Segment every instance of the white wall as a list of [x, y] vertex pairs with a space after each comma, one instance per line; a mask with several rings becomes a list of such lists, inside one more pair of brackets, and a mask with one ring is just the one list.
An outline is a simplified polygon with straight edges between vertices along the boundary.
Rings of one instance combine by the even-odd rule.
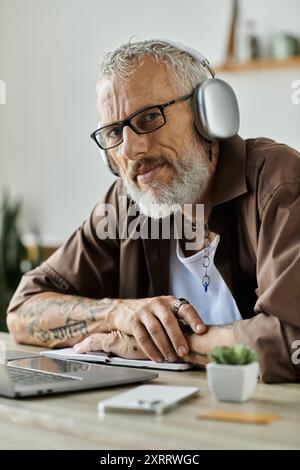
[[[213, 63], [221, 63], [224, 58], [231, 2], [227, 0], [152, 0], [148, 2], [133, 0], [108, 2], [103, 0], [0, 0], [0, 79], [5, 81], [7, 89], [7, 105], [0, 105], [0, 184], [9, 188], [12, 194], [22, 199], [24, 207], [24, 230], [30, 231], [38, 229], [46, 242], [61, 242], [86, 218], [90, 210], [114, 180], [101, 165], [95, 144], [89, 139], [89, 133], [96, 127], [95, 88], [98, 60], [104, 50], [114, 47], [134, 35], [141, 39], [149, 37], [169, 37], [189, 44], [205, 53]], [[236, 90], [240, 103], [242, 119], [241, 136], [266, 135], [290, 144], [300, 149], [300, 107], [291, 103], [291, 81], [300, 78], [300, 68], [284, 71], [254, 72], [243, 74], [227, 74], [225, 78], [230, 81]], [[295, 31], [300, 37], [300, 2], [296, 0], [242, 0], [242, 17], [257, 17], [266, 28], [260, 28], [263, 34], [270, 34], [281, 29]]]

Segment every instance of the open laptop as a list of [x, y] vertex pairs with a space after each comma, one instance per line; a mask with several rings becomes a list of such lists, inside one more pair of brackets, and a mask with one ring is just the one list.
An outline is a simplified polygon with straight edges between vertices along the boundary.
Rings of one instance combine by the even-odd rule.
[[6, 351], [6, 364], [0, 364], [0, 395], [12, 398], [18, 398], [39, 395], [46, 395], [67, 392], [101, 388], [148, 381], [157, 378], [158, 374], [146, 370], [123, 367], [102, 365], [76, 361], [56, 359], [52, 359], [36, 354], [14, 351]]

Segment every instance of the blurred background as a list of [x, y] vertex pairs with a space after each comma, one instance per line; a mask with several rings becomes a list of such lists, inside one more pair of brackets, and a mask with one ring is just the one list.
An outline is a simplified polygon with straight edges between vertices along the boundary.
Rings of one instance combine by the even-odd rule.
[[108, 2], [103, 0], [0, 0], [0, 259], [0, 329], [5, 329], [4, 312], [8, 301], [22, 273], [37, 264], [65, 240], [83, 221], [114, 180], [101, 163], [96, 146], [88, 136], [97, 126], [95, 86], [99, 60], [104, 51], [115, 47], [133, 36], [137, 39], [166, 37], [183, 42], [201, 51], [216, 68], [219, 76], [227, 80], [235, 89], [240, 105], [242, 138], [266, 136], [288, 144], [300, 151], [300, 99], [291, 99], [300, 87], [300, 0], [151, 0], [144, 2], [133, 0]]

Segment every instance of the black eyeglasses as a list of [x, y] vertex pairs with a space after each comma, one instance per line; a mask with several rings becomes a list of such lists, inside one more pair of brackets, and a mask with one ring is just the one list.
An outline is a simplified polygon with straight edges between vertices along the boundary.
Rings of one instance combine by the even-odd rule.
[[129, 126], [132, 130], [138, 134], [145, 134], [150, 133], [162, 127], [166, 122], [166, 117], [164, 111], [165, 108], [179, 102], [184, 101], [192, 97], [192, 93], [165, 103], [148, 107], [131, 115], [128, 119], [111, 124], [100, 128], [93, 132], [90, 136], [102, 150], [107, 150], [117, 146], [123, 142], [123, 131], [124, 127]]

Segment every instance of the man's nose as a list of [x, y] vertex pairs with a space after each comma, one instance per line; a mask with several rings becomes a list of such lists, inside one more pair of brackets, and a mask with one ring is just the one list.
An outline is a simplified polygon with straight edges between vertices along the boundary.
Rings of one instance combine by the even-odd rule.
[[123, 142], [119, 145], [120, 157], [129, 160], [135, 160], [147, 153], [149, 149], [149, 141], [148, 134], [138, 134], [134, 131], [128, 126], [123, 128]]

